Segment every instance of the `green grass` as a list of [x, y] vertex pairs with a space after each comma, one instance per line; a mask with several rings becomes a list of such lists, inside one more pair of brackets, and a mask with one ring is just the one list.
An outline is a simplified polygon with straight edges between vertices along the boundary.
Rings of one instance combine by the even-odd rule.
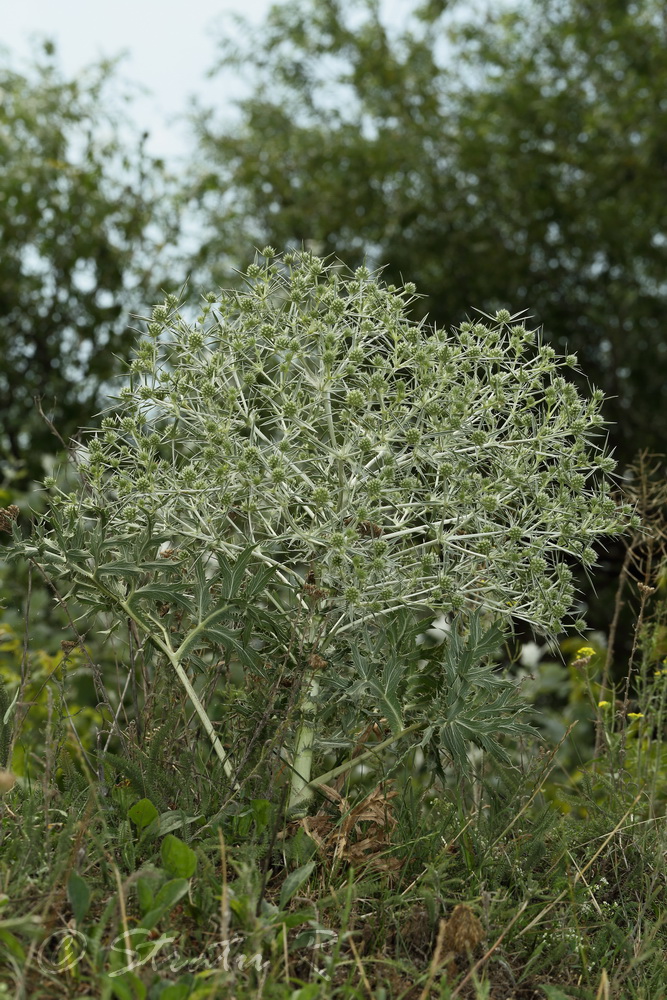
[[[287, 812], [290, 772], [269, 719], [270, 699], [246, 700], [242, 678], [222, 685], [214, 716], [218, 726], [228, 713], [238, 713], [233, 759], [249, 755], [238, 792], [233, 791], [222, 764], [193, 722], [185, 697], [157, 683], [140, 729], [125, 715], [105, 752], [111, 718], [92, 696], [81, 653], [28, 653], [9, 628], [0, 633], [0, 672], [5, 679], [0, 754], [7, 751], [7, 732], [15, 724], [12, 765], [19, 778], [0, 797], [0, 997], [32, 1000], [93, 997], [114, 1000], [167, 1000], [221, 998], [284, 1000], [539, 1000], [654, 1000], [667, 995], [667, 715], [666, 602], [660, 592], [641, 591], [636, 647], [617, 684], [604, 687], [605, 650], [577, 657], [580, 641], [565, 640], [566, 664], [544, 661], [523, 688], [546, 739], [503, 740], [513, 764], [509, 768], [474, 750], [465, 774], [452, 765], [432, 774], [418, 753], [385, 753], [366, 769], [349, 770], [318, 792], [307, 816], [296, 820]], [[359, 755], [386, 737], [383, 725], [371, 722], [357, 737]], [[23, 662], [24, 685], [17, 708], [9, 709]], [[106, 652], [105, 680], [113, 702], [114, 678]], [[278, 721], [290, 732], [290, 712]], [[318, 760], [320, 774], [334, 755]]]
[[[649, 1000], [664, 995], [667, 899], [664, 803], [650, 775], [633, 773], [656, 758], [638, 732], [626, 736], [624, 773], [617, 771], [621, 737], [594, 766], [582, 766], [576, 783], [559, 769], [558, 755], [533, 745], [515, 749], [517, 767], [501, 770], [480, 758], [467, 778], [445, 773], [444, 784], [420, 773], [416, 761], [408, 761], [322, 796], [306, 820], [285, 821], [285, 775], [274, 773], [271, 796], [216, 803], [192, 746], [159, 732], [159, 768], [154, 768], [154, 807], [133, 808], [149, 789], [139, 786], [143, 766], [127, 769], [107, 762], [102, 783], [64, 744], [40, 770], [38, 761], [2, 800], [0, 946], [4, 967], [2, 996], [34, 998], [104, 997], [133, 998], [237, 997], [416, 1000], [429, 997], [560, 998], [628, 997]], [[470, 953], [451, 930], [452, 911], [463, 904], [472, 930]], [[652, 748], [663, 737], [651, 731]]]

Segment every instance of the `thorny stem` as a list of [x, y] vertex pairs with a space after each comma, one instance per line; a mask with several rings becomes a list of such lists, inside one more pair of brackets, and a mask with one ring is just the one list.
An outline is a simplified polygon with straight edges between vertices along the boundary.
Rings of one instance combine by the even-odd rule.
[[325, 785], [330, 781], [366, 760], [376, 756], [378, 752], [385, 749], [411, 733], [424, 728], [429, 724], [425, 719], [414, 723], [402, 730], [354, 757], [319, 776], [310, 780], [309, 784], [312, 788]]
[[[331, 403], [330, 392], [328, 389], [324, 395], [324, 404], [329, 434], [332, 446], [335, 451], [338, 447], [338, 443], [336, 438]], [[346, 486], [345, 474], [342, 460], [338, 457], [336, 461], [340, 491], [339, 498], [339, 509], [343, 507], [345, 484]]]
[[[319, 682], [317, 676], [317, 668], [314, 667], [305, 693], [298, 707], [298, 716], [299, 720], [292, 767], [292, 774], [288, 806], [290, 810], [304, 810], [313, 795], [310, 785], [317, 706], [317, 697], [319, 693]], [[313, 648], [316, 637], [315, 621], [311, 621], [308, 631], [309, 647]]]
[[299, 727], [295, 746], [289, 805], [290, 811], [303, 806], [312, 798], [312, 790], [310, 786], [310, 778], [312, 766], [315, 721], [317, 706], [316, 699], [319, 692], [319, 682], [314, 674], [310, 680], [306, 695], [299, 707]]
[[163, 625], [149, 615], [139, 615], [129, 604], [108, 588], [93, 574], [79, 570], [98, 591], [122, 609], [125, 615], [150, 634], [152, 640], [168, 659], [193, 706], [230, 782], [234, 783], [232, 764], [216, 732], [181, 663], [179, 654], [187, 642], [187, 638], [178, 651], [173, 649]]
[[[619, 580], [616, 592], [613, 618], [610, 627], [607, 645], [606, 655], [600, 687], [600, 696], [605, 698], [612, 663], [617, 629], [623, 604], [623, 593], [627, 582], [633, 551], [633, 546], [631, 542], [626, 551], [622, 568], [619, 576]], [[595, 742], [594, 759], [597, 760], [601, 752], [604, 735], [604, 722], [598, 711]]]
[[[291, 812], [303, 812], [312, 798], [313, 790], [310, 783], [318, 696], [320, 687], [316, 668], [314, 668], [309, 680], [306, 692], [299, 705], [299, 724], [294, 751], [290, 792], [288, 807]], [[337, 449], [337, 443], [331, 405], [330, 390], [324, 393], [324, 402], [328, 431], [333, 449]], [[342, 459], [338, 458], [337, 463], [339, 489], [339, 510], [344, 505], [345, 477]], [[309, 632], [309, 644], [312, 649], [315, 641], [315, 622], [311, 621]]]
[[628, 725], [627, 714], [629, 703], [629, 689], [633, 663], [643, 623], [646, 606], [649, 597], [655, 592], [656, 589], [641, 583], [638, 586], [641, 594], [639, 615], [635, 625], [633, 642], [626, 679], [623, 705], [622, 710], [624, 719], [621, 737], [621, 743], [619, 753], [619, 773], [622, 769], [625, 757]]

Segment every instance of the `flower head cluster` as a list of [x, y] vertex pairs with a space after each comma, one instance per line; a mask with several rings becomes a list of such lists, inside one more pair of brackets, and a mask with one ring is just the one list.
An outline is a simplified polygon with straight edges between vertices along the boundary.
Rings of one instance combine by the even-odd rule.
[[620, 534], [631, 521], [631, 509], [615, 504], [606, 475], [616, 465], [593, 440], [604, 424], [599, 390], [586, 401], [559, 372], [577, 358], [561, 359], [535, 332], [506, 313], [450, 331], [432, 328], [408, 318], [415, 286], [387, 287], [363, 266], [353, 273], [304, 251], [275, 257], [270, 248], [247, 269], [244, 289], [206, 295], [199, 318], [188, 323], [173, 296], [154, 308], [114, 411], [88, 440], [81, 490], [60, 500], [76, 520], [101, 517], [125, 536], [150, 530], [186, 549], [230, 556], [254, 542], [257, 561], [278, 565], [285, 585], [301, 587], [309, 570], [327, 609], [357, 615], [413, 603], [444, 613], [482, 606], [501, 616], [519, 618], [550, 634], [560, 631], [573, 599], [571, 558], [592, 567], [599, 536]]

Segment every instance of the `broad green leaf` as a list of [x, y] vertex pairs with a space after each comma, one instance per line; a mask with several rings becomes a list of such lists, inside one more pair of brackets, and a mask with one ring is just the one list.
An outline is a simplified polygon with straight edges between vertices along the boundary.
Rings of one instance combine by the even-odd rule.
[[69, 900], [77, 926], [81, 926], [89, 907], [91, 899], [91, 892], [89, 887], [83, 878], [76, 871], [72, 871], [68, 879], [67, 886], [67, 892]]
[[168, 834], [164, 839], [161, 846], [161, 857], [164, 868], [171, 874], [179, 878], [187, 879], [191, 878], [195, 871], [197, 863], [197, 858], [195, 852], [181, 840], [172, 834]]
[[187, 892], [189, 888], [189, 883], [187, 879], [179, 877], [166, 882], [158, 891], [155, 895], [155, 905], [170, 908], [174, 906]]
[[140, 922], [140, 926], [148, 931], [153, 929], [169, 912], [169, 908], [164, 906], [156, 906], [154, 905], [143, 914]]
[[317, 983], [310, 983], [292, 992], [289, 1000], [319, 1000], [322, 995], [321, 985]]
[[147, 930], [151, 930], [159, 921], [165, 917], [181, 898], [188, 892], [189, 886], [188, 880], [183, 878], [177, 878], [168, 882], [156, 893], [153, 905], [142, 917], [140, 925]]
[[[308, 923], [312, 923], [313, 917], [313, 910], [303, 910], [289, 913], [281, 912], [278, 910], [278, 917], [280, 924], [289, 929]], [[311, 927], [311, 938], [313, 932]]]
[[292, 872], [287, 876], [281, 888], [279, 903], [279, 910], [284, 911], [292, 897], [300, 887], [310, 876], [316, 865], [316, 862], [311, 861]]
[[[119, 1000], [145, 1000], [146, 996], [146, 987], [138, 976], [129, 970], [117, 976], [102, 975], [101, 979], [110, 986], [114, 996]], [[127, 955], [127, 960], [125, 964], [130, 964], [131, 956]]]
[[183, 827], [188, 824], [196, 822], [202, 818], [201, 814], [193, 817], [184, 817], [181, 811], [174, 810], [169, 810], [159, 815], [156, 832], [158, 836], [163, 836]]
[[128, 813], [129, 817], [139, 830], [143, 830], [158, 817], [158, 811], [152, 802], [147, 798], [143, 798], [134, 804], [130, 809]]
[[137, 879], [136, 887], [137, 889], [137, 896], [141, 912], [144, 914], [154, 907], [154, 893], [149, 878], [141, 877]]
[[[169, 984], [159, 995], [159, 1000], [188, 1000], [192, 995], [192, 989], [191, 985], [183, 982]], [[210, 990], [205, 991], [210, 995]]]
[[13, 933], [5, 929], [0, 928], [0, 944], [4, 946], [11, 956], [23, 964], [26, 960], [25, 950], [20, 942]]
[[266, 799], [253, 799], [251, 803], [255, 822], [258, 832], [261, 833], [269, 823], [272, 811], [272, 807], [270, 801]]

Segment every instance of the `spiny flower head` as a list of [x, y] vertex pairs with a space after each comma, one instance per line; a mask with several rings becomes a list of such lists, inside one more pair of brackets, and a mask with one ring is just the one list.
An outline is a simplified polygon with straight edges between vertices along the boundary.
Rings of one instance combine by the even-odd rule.
[[560, 632], [573, 602], [571, 560], [595, 563], [593, 544], [605, 535], [618, 535], [634, 520], [630, 507], [616, 504], [607, 478], [615, 464], [594, 441], [603, 425], [600, 394], [585, 400], [560, 372], [572, 359], [559, 359], [534, 330], [506, 311], [448, 331], [411, 320], [408, 313], [415, 286], [388, 287], [365, 267], [347, 273], [340, 263], [299, 251], [279, 257], [271, 248], [247, 270], [245, 288], [205, 295], [198, 319], [189, 322], [171, 297], [154, 308], [114, 413], [90, 439], [81, 469], [85, 484], [74, 497], [53, 497], [62, 508], [61, 537], [75, 524], [93, 527], [103, 511], [105, 530], [144, 537], [149, 529], [195, 557], [232, 556], [253, 541], [257, 560], [275, 565], [286, 588], [301, 588], [308, 565], [316, 566], [317, 586], [327, 592], [324, 609], [356, 616], [408, 604], [446, 612], [483, 607], [499, 616], [521, 618], [549, 636]]

